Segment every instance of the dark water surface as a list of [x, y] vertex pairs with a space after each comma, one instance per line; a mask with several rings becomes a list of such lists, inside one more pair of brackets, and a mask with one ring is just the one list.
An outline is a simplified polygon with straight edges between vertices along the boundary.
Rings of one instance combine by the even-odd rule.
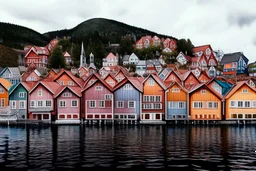
[[256, 170], [256, 126], [166, 126], [134, 125], [102, 126], [83, 126], [79, 125], [71, 126], [61, 126], [25, 125], [21, 126], [17, 125], [2, 125], [0, 128], [0, 170], [9, 170], [21, 168], [27, 170], [71, 170], [75, 169], [86, 170], [83, 168], [137, 168], [141, 169], [146, 168], [154, 169], [167, 168], [178, 170]]

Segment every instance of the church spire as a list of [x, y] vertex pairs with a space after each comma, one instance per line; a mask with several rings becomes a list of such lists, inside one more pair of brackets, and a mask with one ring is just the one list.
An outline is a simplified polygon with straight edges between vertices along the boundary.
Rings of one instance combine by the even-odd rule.
[[86, 58], [84, 48], [83, 43], [82, 41], [81, 49], [80, 62], [80, 67], [82, 67], [86, 66]]

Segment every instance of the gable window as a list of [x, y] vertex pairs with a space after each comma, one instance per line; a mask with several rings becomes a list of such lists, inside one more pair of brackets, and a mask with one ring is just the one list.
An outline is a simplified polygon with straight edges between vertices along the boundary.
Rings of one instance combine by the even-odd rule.
[[16, 109], [16, 101], [11, 101], [11, 109]]
[[172, 92], [180, 92], [180, 89], [178, 88], [174, 88], [173, 87]]
[[105, 100], [112, 100], [112, 95], [110, 94], [106, 94], [105, 96]]
[[242, 89], [242, 93], [248, 93], [248, 89]]
[[51, 107], [52, 105], [52, 101], [50, 100], [46, 100], [46, 107]]
[[124, 89], [125, 90], [132, 90], [133, 88], [131, 84], [125, 84]]
[[60, 86], [61, 85], [64, 85], [64, 81], [59, 81]]
[[148, 81], [148, 86], [154, 86], [155, 81], [151, 78], [149, 78]]
[[128, 101], [128, 108], [135, 108], [135, 101]]
[[68, 85], [70, 86], [74, 86], [74, 82], [72, 81], [68, 81]]
[[89, 107], [92, 108], [96, 108], [96, 101], [90, 101], [89, 103]]
[[96, 86], [95, 89], [96, 91], [103, 90], [103, 87], [101, 86]]
[[24, 98], [25, 96], [25, 92], [19, 92], [19, 98]]
[[0, 88], [0, 94], [4, 94], [4, 89], [2, 88]]
[[41, 88], [40, 90], [38, 90], [37, 94], [38, 96], [42, 96], [43, 95], [42, 90]]
[[60, 100], [59, 103], [59, 107], [66, 107], [66, 100]]
[[67, 93], [63, 93], [63, 97], [71, 97], [73, 95], [71, 93], [65, 92]]
[[25, 101], [19, 101], [19, 108], [22, 109], [26, 109], [25, 105]]
[[71, 100], [71, 107], [78, 107], [78, 100]]
[[201, 90], [201, 94], [206, 94], [206, 90]]
[[105, 101], [104, 100], [100, 100], [99, 102], [99, 106], [100, 108], [104, 108], [105, 106]]
[[124, 108], [124, 102], [122, 101], [117, 101], [117, 108]]

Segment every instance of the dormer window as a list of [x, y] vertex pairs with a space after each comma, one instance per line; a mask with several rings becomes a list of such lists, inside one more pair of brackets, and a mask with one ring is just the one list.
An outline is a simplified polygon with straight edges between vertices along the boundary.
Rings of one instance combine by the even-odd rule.
[[148, 86], [154, 86], [154, 80], [151, 78], [149, 78], [148, 81]]

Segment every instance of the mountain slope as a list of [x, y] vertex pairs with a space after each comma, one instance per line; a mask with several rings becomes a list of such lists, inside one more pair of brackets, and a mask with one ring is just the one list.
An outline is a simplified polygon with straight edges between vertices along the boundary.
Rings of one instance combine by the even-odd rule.
[[48, 43], [50, 39], [47, 37], [33, 30], [26, 27], [21, 26], [13, 24], [0, 22], [0, 43], [4, 45], [12, 48], [23, 49], [25, 44], [31, 44], [40, 46], [44, 46]]
[[162, 37], [170, 37], [172, 36], [163, 35], [144, 29], [128, 25], [124, 23], [118, 22], [118, 21], [101, 18], [95, 18], [93, 19], [87, 20], [81, 23], [75, 27], [71, 29], [67, 29], [63, 30], [48, 32], [44, 34], [46, 36], [51, 39], [55, 38], [56, 37], [62, 37], [64, 36], [69, 37], [67, 36], [72, 37], [73, 41], [79, 43], [83, 40], [90, 39], [93, 32], [97, 31], [102, 39], [103, 43], [108, 43], [109, 40], [112, 43], [119, 43], [121, 37], [126, 35], [129, 34], [136, 37], [137, 41], [140, 37], [147, 35], [151, 35], [152, 36], [156, 35]]

